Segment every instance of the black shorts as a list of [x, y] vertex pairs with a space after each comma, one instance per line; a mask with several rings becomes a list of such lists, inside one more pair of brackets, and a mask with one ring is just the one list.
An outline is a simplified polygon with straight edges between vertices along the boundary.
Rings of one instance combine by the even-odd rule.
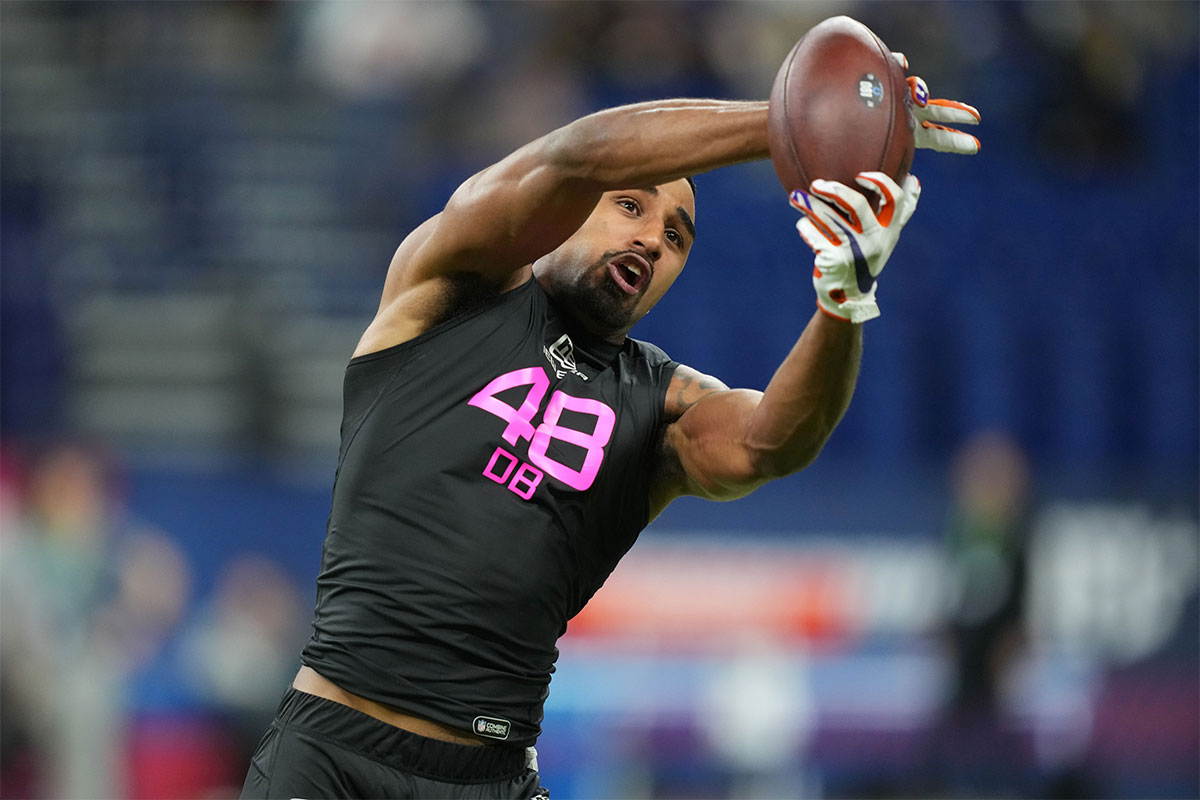
[[432, 798], [486, 800], [524, 800], [548, 798], [535, 767], [527, 765], [527, 749], [503, 745], [473, 746], [442, 742], [406, 732], [346, 706], [289, 688], [283, 697], [275, 719], [255, 752], [241, 794], [241, 798], [307, 798]]

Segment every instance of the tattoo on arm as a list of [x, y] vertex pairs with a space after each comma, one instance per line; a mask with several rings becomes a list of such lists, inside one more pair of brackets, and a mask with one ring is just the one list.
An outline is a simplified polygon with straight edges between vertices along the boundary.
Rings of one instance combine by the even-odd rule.
[[718, 390], [724, 387], [717, 381], [707, 377], [696, 378], [688, 375], [679, 385], [675, 394], [675, 407], [681, 411], [685, 411], [711, 390]]
[[672, 376], [664, 399], [665, 413], [656, 448], [651, 478], [651, 492], [652, 516], [661, 511], [672, 498], [682, 493], [681, 488], [686, 481], [682, 464], [671, 440], [671, 428], [694, 405], [706, 396], [729, 388], [720, 381], [684, 365], [679, 365]]
[[668, 418], [672, 421], [679, 418], [693, 405], [705, 396], [714, 392], [729, 389], [724, 383], [712, 377], [682, 366], [676, 371], [669, 387], [667, 400]]

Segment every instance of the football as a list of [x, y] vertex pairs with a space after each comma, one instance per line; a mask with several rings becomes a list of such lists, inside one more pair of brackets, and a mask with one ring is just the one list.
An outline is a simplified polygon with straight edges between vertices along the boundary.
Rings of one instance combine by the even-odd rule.
[[794, 46], [777, 73], [769, 99], [768, 130], [770, 155], [777, 175], [786, 190], [807, 189], [814, 178], [833, 180], [861, 190], [853, 178], [862, 171], [882, 171], [899, 182], [910, 170], [914, 149], [909, 94], [904, 72], [887, 47], [865, 24], [844, 15], [824, 20], [808, 31]]

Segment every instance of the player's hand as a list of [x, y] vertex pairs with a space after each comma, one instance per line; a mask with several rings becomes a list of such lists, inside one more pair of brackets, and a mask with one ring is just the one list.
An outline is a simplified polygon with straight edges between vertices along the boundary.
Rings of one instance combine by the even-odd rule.
[[795, 227], [815, 254], [813, 280], [820, 308], [830, 316], [857, 324], [878, 317], [880, 312], [875, 299], [876, 281], [898, 241], [901, 230], [911, 217], [919, 199], [921, 187], [915, 175], [906, 176], [901, 187], [883, 172], [864, 172], [856, 175], [856, 183], [880, 197], [879, 212], [874, 211], [866, 196], [844, 184], [825, 180], [813, 180], [808, 193], [797, 189], [790, 194], [790, 204], [804, 214]]
[[[941, 99], [930, 99], [928, 88], [921, 77], [911, 76], [906, 79], [909, 87], [912, 114], [918, 125], [914, 131], [914, 147], [944, 152], [972, 155], [979, 151], [980, 145], [978, 138], [946, 125], [972, 125], [980, 123], [980, 114], [973, 106], [957, 101]], [[893, 56], [906, 71], [909, 63], [903, 53], [893, 52]]]

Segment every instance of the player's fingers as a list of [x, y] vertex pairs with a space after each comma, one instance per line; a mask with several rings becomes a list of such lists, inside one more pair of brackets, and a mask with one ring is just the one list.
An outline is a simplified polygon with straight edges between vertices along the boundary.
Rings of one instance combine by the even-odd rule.
[[898, 215], [898, 222], [901, 227], [907, 224], [915, 210], [921, 195], [921, 184], [917, 176], [909, 173], [901, 183], [902, 194], [897, 203]]
[[[849, 235], [852, 227], [848, 228], [849, 217], [854, 216], [847, 210], [843, 210], [842, 205], [822, 196], [810, 193], [808, 197], [809, 201], [809, 215], [819, 227], [823, 227], [829, 230], [839, 245], [843, 237]], [[854, 224], [858, 224], [856, 219]]]
[[905, 79], [909, 89], [910, 97], [917, 106], [923, 108], [929, 101], [929, 92], [924, 80], [917, 76], [911, 76]]
[[819, 254], [829, 244], [829, 240], [823, 232], [819, 230], [809, 217], [803, 216], [796, 222], [796, 228], [799, 234], [804, 241], [815, 254]]
[[908, 61], [904, 53], [895, 51], [891, 51], [891, 55], [899, 64], [902, 70], [908, 71]]
[[967, 124], [971, 125], [978, 124], [981, 119], [979, 111], [974, 107], [962, 102], [938, 98], [929, 99], [925, 111], [925, 119], [935, 122], [954, 124]]
[[790, 204], [804, 215], [822, 235], [826, 239], [835, 246], [842, 243], [840, 237], [836, 234], [832, 217], [837, 214], [821, 200], [801, 190], [794, 190], [790, 195], [789, 200]]
[[857, 233], [863, 233], [863, 220], [873, 213], [866, 199], [861, 193], [850, 187], [835, 181], [818, 179], [813, 181], [810, 188], [814, 194], [832, 204], [843, 213], [851, 228]]
[[919, 199], [922, 189], [921, 182], [915, 174], [910, 173], [906, 175], [901, 183], [901, 187], [903, 194], [915, 200]]
[[889, 176], [882, 172], [874, 171], [859, 173], [856, 177], [856, 182], [864, 188], [875, 193], [880, 199], [879, 211], [874, 215], [881, 226], [886, 227], [890, 225], [897, 206], [897, 200], [902, 196], [902, 189]]
[[[826, 245], [831, 244], [838, 247], [843, 243], [830, 225], [812, 212], [806, 210], [801, 220], [796, 224], [803, 237], [805, 231], [810, 229], [826, 241]], [[816, 250], [819, 244], [816, 239], [805, 235], [805, 241]], [[800, 229], [800, 223], [806, 223], [805, 229]]]
[[979, 140], [970, 134], [926, 121], [922, 125], [919, 146], [941, 152], [972, 155], [979, 152], [981, 146]]

